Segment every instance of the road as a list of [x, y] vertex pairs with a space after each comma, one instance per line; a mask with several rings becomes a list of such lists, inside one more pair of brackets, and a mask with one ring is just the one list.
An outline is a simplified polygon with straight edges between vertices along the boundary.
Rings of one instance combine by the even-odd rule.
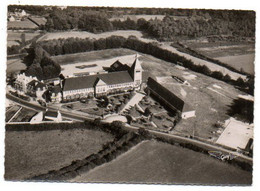
[[[211, 151], [220, 151], [224, 153], [231, 153], [248, 162], [252, 164], [253, 159], [249, 157], [241, 154], [242, 153], [235, 152], [217, 145], [215, 145], [198, 140], [192, 139], [185, 137], [183, 137], [176, 135], [165, 133], [160, 132], [152, 130], [148, 130], [150, 133], [158, 137], [169, 138], [179, 141], [187, 143], [191, 143], [191, 144], [200, 146], [201, 147], [206, 148]], [[47, 108], [37, 105], [33, 104], [21, 99], [9, 94], [6, 94], [6, 97], [11, 100], [27, 107], [40, 111], [45, 111], [46, 109]], [[62, 115], [62, 116], [81, 121], [87, 120], [86, 119], [92, 120], [94, 119], [89, 117], [83, 116], [78, 115], [80, 114], [73, 114], [68, 112], [62, 111], [60, 111]], [[126, 124], [124, 128], [131, 131], [138, 131], [139, 128]], [[108, 122], [102, 121], [103, 123], [107, 123]], [[55, 110], [51, 108], [47, 109], [53, 110]]]
[[[6, 94], [6, 98], [7, 98], [15, 102], [19, 103], [19, 104], [33, 109], [39, 111], [46, 111], [46, 108], [50, 110], [55, 111], [53, 108], [47, 107], [41, 107], [43, 106], [33, 104], [21, 99], [9, 94]], [[62, 115], [63, 116], [68, 118], [77, 120], [79, 121], [83, 121], [87, 119], [94, 119], [89, 117], [78, 115], [80, 114], [73, 114], [69, 112], [61, 111], [60, 109], [60, 111]]]
[[[253, 159], [247, 156], [240, 154], [242, 153], [235, 152], [231, 150], [227, 149], [217, 145], [215, 145], [197, 140], [189, 138], [176, 135], [165, 133], [159, 132], [154, 130], [150, 130], [146, 129], [152, 134], [153, 134], [158, 137], [166, 138], [170, 138], [178, 141], [178, 140], [182, 142], [189, 143], [203, 147], [205, 147], [210, 151], [220, 151], [224, 153], [222, 154], [226, 154], [231, 153], [247, 161], [248, 162], [252, 163]], [[126, 125], [125, 128], [132, 131], [138, 131], [138, 129], [140, 128], [129, 125]]]

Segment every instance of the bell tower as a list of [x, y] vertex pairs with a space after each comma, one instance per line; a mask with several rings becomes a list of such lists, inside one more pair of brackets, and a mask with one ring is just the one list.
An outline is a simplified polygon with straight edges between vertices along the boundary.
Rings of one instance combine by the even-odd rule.
[[130, 71], [131, 69], [131, 75], [134, 81], [136, 87], [140, 86], [142, 82], [142, 72], [143, 70], [140, 62], [138, 58], [138, 55], [136, 54], [134, 63], [132, 65]]

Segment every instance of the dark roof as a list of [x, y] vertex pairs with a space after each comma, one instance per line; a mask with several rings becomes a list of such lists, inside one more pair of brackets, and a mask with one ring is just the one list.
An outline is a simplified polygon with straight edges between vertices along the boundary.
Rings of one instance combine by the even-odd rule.
[[184, 105], [184, 101], [178, 97], [172, 92], [170, 91], [166, 88], [153, 79], [149, 77], [148, 79], [147, 86], [149, 89], [153, 91], [153, 95], [154, 94], [165, 101], [170, 105], [177, 109], [178, 110], [182, 112], [185, 104]]
[[56, 111], [48, 111], [50, 110], [46, 111], [45, 115], [43, 116], [57, 117], [58, 116], [58, 112]]
[[80, 89], [90, 88], [94, 87], [94, 86], [98, 79], [100, 79], [106, 83], [107, 85], [111, 85], [123, 83], [133, 82], [133, 80], [128, 71], [121, 71], [119, 72], [115, 72], [100, 74], [85, 76], [80, 77], [70, 78], [65, 79], [65, 81], [63, 91], [66, 91]]
[[57, 94], [60, 92], [61, 92], [61, 87], [59, 85], [55, 85], [57, 86], [54, 86], [50, 88], [50, 92]]
[[130, 67], [126, 64], [122, 64], [121, 62], [117, 60], [117, 61], [112, 64], [108, 70], [109, 72], [124, 71], [129, 71]]
[[42, 89], [47, 86], [45, 84], [41, 82], [36, 80], [32, 80], [32, 81], [27, 84], [31, 86], [32, 86], [34, 90], [37, 90], [38, 88]]

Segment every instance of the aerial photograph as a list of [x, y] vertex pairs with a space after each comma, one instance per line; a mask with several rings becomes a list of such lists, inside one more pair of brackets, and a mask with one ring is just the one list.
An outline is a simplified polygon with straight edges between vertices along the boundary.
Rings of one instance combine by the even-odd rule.
[[254, 125], [255, 33], [256, 13], [252, 10], [181, 9], [173, 8], [150, 8], [26, 5], [8, 5], [6, 18], [7, 22], [7, 44], [5, 106], [5, 136], [4, 177], [5, 181], [92, 183], [143, 184], [252, 186], [253, 172]]

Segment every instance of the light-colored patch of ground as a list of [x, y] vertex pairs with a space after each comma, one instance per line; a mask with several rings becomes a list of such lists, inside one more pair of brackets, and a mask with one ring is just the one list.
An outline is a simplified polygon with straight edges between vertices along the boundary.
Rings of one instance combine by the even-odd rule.
[[96, 34], [84, 31], [77, 31], [59, 32], [47, 33], [47, 34], [38, 39], [38, 41], [52, 40], [62, 38], [72, 38], [70, 37], [79, 38], [92, 38], [96, 39], [105, 38], [109, 37], [113, 35], [117, 36], [121, 36], [127, 38], [132, 35], [137, 37], [141, 37], [143, 36], [141, 32], [140, 31], [132, 30], [116, 30], [118, 31], [107, 32]]
[[219, 50], [224, 50], [234, 48], [245, 48], [248, 46], [246, 45], [220, 45], [222, 46], [208, 47], [204, 47], [198, 48], [198, 50], [203, 51], [213, 51], [217, 50], [221, 49]]
[[182, 87], [180, 91], [180, 92], [183, 98], [184, 97], [185, 98], [187, 94], [187, 93]]
[[251, 95], [238, 95], [239, 98], [245, 99], [250, 101], [254, 101], [254, 97]]
[[143, 19], [147, 21], [152, 20], [150, 19], [164, 20], [162, 19], [166, 16], [164, 15], [120, 15], [122, 16], [114, 17], [113, 17], [108, 20], [113, 21], [118, 20], [122, 21], [126, 21], [129, 17], [132, 20], [137, 21], [137, 20], [142, 18]]
[[195, 80], [197, 76], [193, 74], [191, 74], [188, 72], [184, 72], [183, 75], [184, 73], [183, 78], [184, 78], [188, 80]]
[[126, 123], [127, 121], [126, 117], [121, 115], [114, 115], [106, 117], [103, 121], [111, 123], [111, 122], [116, 121], [120, 121]]
[[214, 89], [210, 87], [207, 87], [208, 89], [216, 93], [225, 97], [227, 97], [227, 96], [221, 93]]
[[173, 78], [170, 76], [159, 76], [161, 77], [157, 76], [156, 79], [158, 83], [170, 83], [168, 82], [173, 81]]
[[160, 142], [152, 141], [146, 141], [139, 144], [110, 162], [100, 166], [71, 180], [71, 182], [106, 182], [149, 183], [157, 183], [180, 184], [186, 183], [191, 184], [191, 183], [204, 184], [251, 184], [252, 180], [252, 175], [250, 172], [244, 171], [236, 167], [215, 159], [207, 155], [180, 147]]
[[[99, 60], [93, 61], [87, 62], [89, 61], [76, 63], [70, 64], [62, 65], [62, 73], [65, 77], [68, 76], [72, 76], [76, 74], [90, 72], [97, 72], [104, 71], [103, 67], [107, 67], [111, 66], [114, 62], [118, 60], [123, 63], [131, 65], [133, 63], [135, 59], [135, 55], [125, 55], [127, 56], [122, 56], [116, 57], [109, 59]], [[82, 66], [83, 65], [87, 66], [90, 65], [95, 66], [93, 67], [89, 67], [81, 69], [77, 67]]]
[[235, 68], [238, 70], [241, 70], [241, 68], [246, 72], [251, 73], [249, 74], [254, 74], [254, 66], [255, 54], [248, 54], [244, 55], [235, 55], [231, 56], [217, 57], [216, 59], [220, 60], [222, 62], [226, 63]]
[[221, 135], [216, 142], [217, 143], [235, 149], [244, 149], [246, 146], [250, 138], [253, 138], [253, 125], [250, 125], [246, 123], [244, 123], [233, 118], [231, 118], [225, 121], [225, 125], [226, 127], [224, 131]]
[[209, 108], [212, 110], [210, 111], [217, 112], [217, 110], [213, 108]]
[[176, 65], [175, 67], [181, 70], [185, 70], [186, 68], [182, 66]]
[[99, 131], [84, 129], [71, 129], [69, 130], [60, 130], [38, 131], [7, 131], [5, 135], [5, 178], [9, 180], [21, 180], [33, 176], [46, 173], [51, 170], [56, 170], [68, 165], [75, 160], [81, 160], [90, 155], [99, 151], [104, 143], [113, 140], [113, 136], [109, 134]]
[[213, 87], [220, 89], [222, 89], [219, 85], [215, 84], [213, 84]]
[[133, 106], [138, 105], [138, 103], [142, 100], [145, 95], [140, 93], [136, 92], [134, 96], [132, 97], [121, 111], [122, 114], [123, 112], [131, 107], [135, 107]]

